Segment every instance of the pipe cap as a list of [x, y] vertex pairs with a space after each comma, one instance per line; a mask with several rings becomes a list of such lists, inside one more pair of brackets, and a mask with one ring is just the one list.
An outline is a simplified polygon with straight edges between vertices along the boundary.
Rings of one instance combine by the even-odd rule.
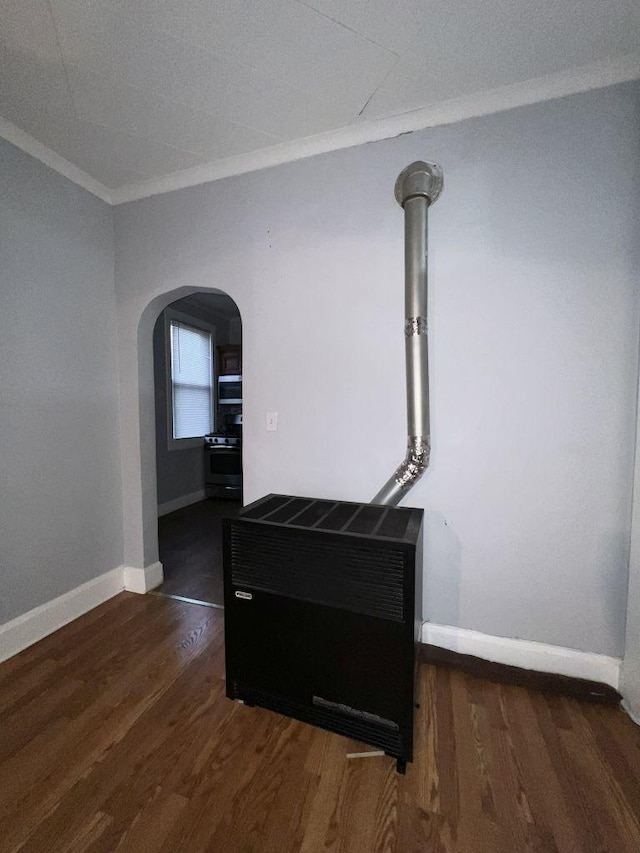
[[443, 189], [443, 173], [441, 167], [436, 164], [422, 161], [416, 161], [405, 168], [399, 175], [395, 184], [395, 197], [400, 206], [404, 207], [405, 202], [409, 199], [418, 196], [426, 198], [429, 206], [436, 202]]

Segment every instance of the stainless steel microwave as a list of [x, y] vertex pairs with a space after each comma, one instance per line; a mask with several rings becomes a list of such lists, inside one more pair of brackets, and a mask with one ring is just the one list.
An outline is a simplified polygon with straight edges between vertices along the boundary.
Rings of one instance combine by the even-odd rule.
[[242, 375], [223, 375], [218, 377], [218, 403], [221, 404], [235, 405], [242, 404]]

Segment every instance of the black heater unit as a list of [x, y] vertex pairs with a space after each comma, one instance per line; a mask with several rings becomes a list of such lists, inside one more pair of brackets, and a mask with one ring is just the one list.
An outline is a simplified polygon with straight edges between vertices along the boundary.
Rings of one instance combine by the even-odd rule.
[[395, 758], [400, 773], [412, 759], [416, 655], [421, 623], [422, 510], [275, 495], [269, 495], [247, 506], [237, 517], [224, 520], [225, 630], [227, 695], [369, 744]]

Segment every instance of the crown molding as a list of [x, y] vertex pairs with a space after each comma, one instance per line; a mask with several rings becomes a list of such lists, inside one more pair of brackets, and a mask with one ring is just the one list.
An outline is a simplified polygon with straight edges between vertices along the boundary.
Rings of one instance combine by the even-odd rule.
[[109, 204], [116, 205], [298, 160], [320, 154], [395, 137], [406, 133], [500, 112], [519, 107], [606, 87], [640, 78], [640, 51], [572, 69], [461, 97], [427, 107], [384, 118], [361, 122], [344, 128], [262, 149], [248, 154], [227, 158], [190, 169], [111, 190], [0, 116], [0, 135]]
[[37, 159], [55, 171], [109, 204], [113, 204], [110, 190], [87, 173], [64, 158], [9, 121], [0, 116], [0, 136], [21, 150]]

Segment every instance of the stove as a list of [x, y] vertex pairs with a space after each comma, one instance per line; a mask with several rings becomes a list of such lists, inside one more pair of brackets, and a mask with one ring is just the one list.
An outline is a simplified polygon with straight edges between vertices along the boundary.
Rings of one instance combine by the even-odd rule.
[[205, 492], [208, 497], [242, 500], [242, 460], [241, 439], [238, 435], [212, 434], [205, 436], [204, 450]]

